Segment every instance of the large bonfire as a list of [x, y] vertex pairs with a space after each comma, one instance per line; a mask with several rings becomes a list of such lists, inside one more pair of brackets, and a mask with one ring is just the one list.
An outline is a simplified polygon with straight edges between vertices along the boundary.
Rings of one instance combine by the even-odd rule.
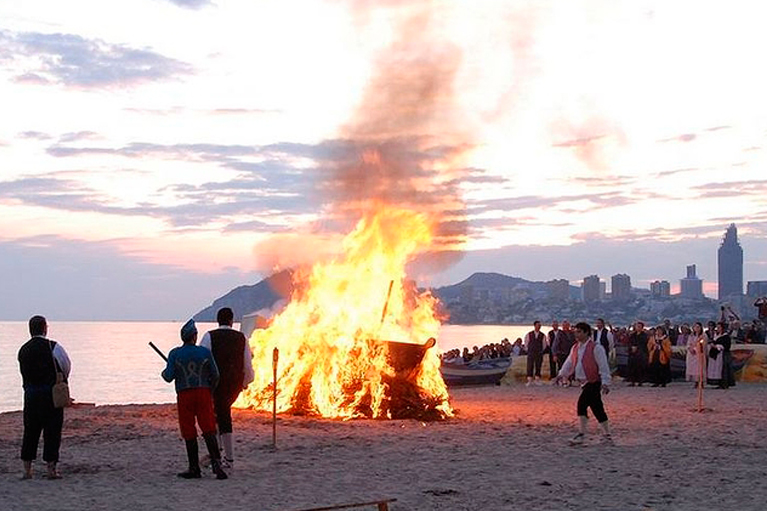
[[378, 203], [371, 206], [352, 232], [345, 237], [341, 256], [329, 262], [316, 264], [308, 271], [294, 273], [295, 290], [285, 309], [273, 319], [268, 328], [255, 330], [250, 338], [256, 379], [240, 396], [236, 405], [271, 411], [273, 404], [273, 349], [278, 348], [277, 411], [316, 415], [333, 418], [398, 418], [439, 419], [452, 415], [446, 387], [439, 371], [440, 361], [433, 340], [437, 336], [440, 323], [436, 314], [436, 299], [427, 291], [419, 291], [405, 274], [406, 265], [420, 249], [431, 245], [435, 224], [426, 214]]

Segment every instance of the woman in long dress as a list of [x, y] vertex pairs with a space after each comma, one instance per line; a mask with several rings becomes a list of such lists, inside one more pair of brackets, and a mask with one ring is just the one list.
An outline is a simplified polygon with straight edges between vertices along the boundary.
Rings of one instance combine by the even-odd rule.
[[687, 337], [686, 372], [686, 381], [696, 382], [696, 386], [700, 384], [701, 380], [701, 375], [705, 374], [707, 341], [707, 337], [703, 330], [702, 323], [696, 321], [692, 328], [692, 333]]
[[731, 339], [727, 332], [725, 324], [720, 322], [716, 326], [714, 339], [708, 344], [708, 357], [707, 361], [708, 367], [707, 374], [708, 384], [715, 385], [719, 388], [727, 388], [735, 384], [732, 376], [730, 347], [731, 345]]
[[665, 387], [671, 380], [670, 364], [671, 356], [671, 343], [663, 326], [659, 326], [651, 330], [648, 342], [649, 364], [652, 387], [660, 386]]

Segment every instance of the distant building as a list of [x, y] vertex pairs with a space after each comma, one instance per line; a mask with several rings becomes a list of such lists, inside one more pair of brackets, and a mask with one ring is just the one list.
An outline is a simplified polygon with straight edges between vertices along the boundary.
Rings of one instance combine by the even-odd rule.
[[670, 297], [670, 283], [665, 280], [660, 281], [656, 280], [650, 284], [651, 294], [657, 297]]
[[767, 296], [767, 281], [749, 281], [747, 284], [747, 295], [751, 297], [758, 297]]
[[703, 298], [702, 281], [696, 274], [696, 264], [686, 266], [687, 276], [680, 280], [680, 296], [683, 298], [690, 298], [692, 299]]
[[565, 300], [569, 299], [570, 295], [570, 288], [569, 281], [565, 279], [556, 279], [546, 282], [547, 291], [549, 298]]
[[591, 275], [584, 278], [581, 288], [582, 294], [582, 300], [587, 303], [599, 301], [603, 292], [600, 283], [599, 275]]
[[743, 294], [743, 251], [738, 241], [737, 232], [737, 228], [733, 222], [727, 229], [723, 237], [722, 242], [718, 250], [718, 298], [721, 300], [734, 295], [739, 296]]
[[629, 301], [631, 297], [631, 283], [630, 276], [626, 274], [616, 274], [611, 277], [611, 288], [612, 300], [622, 302]]

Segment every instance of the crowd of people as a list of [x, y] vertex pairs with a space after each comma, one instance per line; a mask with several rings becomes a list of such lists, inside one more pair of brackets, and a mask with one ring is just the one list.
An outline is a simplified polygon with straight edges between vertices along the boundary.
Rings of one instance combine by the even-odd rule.
[[[625, 376], [629, 386], [640, 386], [646, 383], [656, 387], [665, 387], [672, 380], [671, 363], [673, 346], [686, 347], [685, 379], [691, 382], [708, 384], [721, 388], [727, 388], [734, 385], [731, 350], [732, 343], [765, 343], [765, 328], [760, 320], [744, 323], [731, 310], [723, 306], [719, 321], [708, 321], [705, 326], [700, 322], [673, 325], [669, 319], [659, 325], [647, 328], [642, 320], [626, 327], [614, 327], [598, 317], [590, 335], [601, 346], [612, 368], [616, 370], [618, 350], [627, 354]], [[574, 331], [569, 321], [564, 320], [561, 325], [555, 320], [545, 335], [541, 330], [541, 321], [534, 321], [532, 330], [512, 343], [508, 339], [478, 347], [448, 350], [442, 357], [445, 363], [466, 364], [480, 360], [527, 355], [526, 377], [528, 386], [541, 382], [542, 367], [547, 363], [551, 377], [561, 370], [575, 343]]]

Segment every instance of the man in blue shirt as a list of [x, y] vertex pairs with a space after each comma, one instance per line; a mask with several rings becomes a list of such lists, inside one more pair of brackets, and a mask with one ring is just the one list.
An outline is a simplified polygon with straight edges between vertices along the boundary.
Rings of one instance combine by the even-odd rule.
[[204, 347], [196, 346], [197, 330], [193, 320], [189, 320], [181, 329], [182, 346], [172, 349], [169, 354], [167, 364], [161, 375], [166, 382], [175, 381], [179, 424], [182, 437], [185, 441], [189, 467], [187, 471], [179, 473], [178, 476], [186, 479], [201, 478], [195, 420], [199, 426], [210, 456], [212, 469], [218, 479], [227, 479], [227, 475], [222, 469], [218, 444], [216, 436], [216, 423], [213, 410], [212, 391], [219, 381], [219, 372], [210, 350]]

